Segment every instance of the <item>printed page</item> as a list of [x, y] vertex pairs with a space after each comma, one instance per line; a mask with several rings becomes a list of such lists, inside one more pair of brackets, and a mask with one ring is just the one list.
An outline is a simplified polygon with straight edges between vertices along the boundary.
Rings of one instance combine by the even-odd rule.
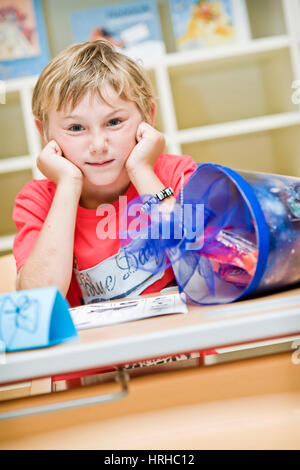
[[187, 313], [188, 311], [184, 294], [175, 293], [168, 295], [160, 295], [153, 297], [123, 300], [119, 302], [108, 302], [94, 303], [70, 309], [70, 313], [77, 329], [85, 329], [132, 321], [157, 316], [169, 314]]

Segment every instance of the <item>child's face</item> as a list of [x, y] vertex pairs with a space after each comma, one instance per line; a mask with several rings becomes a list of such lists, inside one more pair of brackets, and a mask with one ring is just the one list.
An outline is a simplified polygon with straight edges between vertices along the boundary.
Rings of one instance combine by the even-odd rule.
[[57, 111], [53, 108], [49, 112], [48, 138], [56, 141], [60, 147], [65, 157], [79, 167], [84, 176], [84, 189], [94, 191], [101, 186], [106, 186], [105, 190], [109, 190], [110, 185], [114, 192], [124, 189], [129, 183], [129, 178], [124, 164], [136, 144], [136, 130], [143, 119], [135, 103], [131, 101], [123, 101], [112, 89], [108, 89], [105, 98], [109, 104], [100, 99], [99, 95], [92, 95], [89, 91], [74, 109]]

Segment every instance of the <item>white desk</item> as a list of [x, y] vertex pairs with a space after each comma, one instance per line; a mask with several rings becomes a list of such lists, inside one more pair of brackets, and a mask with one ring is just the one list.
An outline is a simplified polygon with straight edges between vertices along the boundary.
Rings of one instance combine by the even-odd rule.
[[[119, 384], [108, 383], [27, 398], [11, 400], [0, 403], [0, 413], [7, 413], [60, 404], [60, 411], [16, 418], [0, 421], [0, 449], [33, 448], [135, 449], [265, 448], [300, 448], [300, 365], [293, 361], [293, 341], [300, 337], [300, 288], [261, 298], [228, 305], [190, 308], [189, 313], [156, 318], [79, 332], [79, 341], [44, 349], [7, 354], [6, 363], [0, 365], [0, 382], [4, 384], [80, 370], [103, 368], [170, 354], [216, 348], [220, 354], [207, 357], [207, 363], [217, 364], [211, 367], [200, 366], [195, 368], [131, 377], [129, 383], [129, 393], [118, 401], [69, 409], [63, 404], [115, 393], [121, 396]], [[275, 352], [286, 352], [221, 364], [222, 358], [227, 355], [229, 360]]]
[[6, 354], [0, 365], [0, 385], [30, 379], [67, 373], [75, 371], [119, 365], [150, 358], [185, 352], [200, 351], [215, 348], [219, 349], [240, 344], [244, 350], [246, 343], [265, 343], [291, 340], [300, 337], [300, 288], [256, 299], [226, 305], [189, 307], [189, 313], [153, 318], [89, 330], [79, 331], [79, 340], [52, 347], [11, 353]]

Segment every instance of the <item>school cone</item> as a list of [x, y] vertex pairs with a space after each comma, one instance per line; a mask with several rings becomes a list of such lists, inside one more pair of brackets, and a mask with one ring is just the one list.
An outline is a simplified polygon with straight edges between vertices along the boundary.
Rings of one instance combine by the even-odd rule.
[[[183, 188], [177, 202], [182, 208], [187, 204], [194, 205], [203, 204], [204, 208], [203, 226], [202, 235], [197, 235], [201, 242], [197, 249], [197, 239], [191, 245], [192, 249], [187, 249], [188, 244], [170, 248], [169, 254], [174, 272], [180, 291], [184, 292], [189, 303], [204, 304], [228, 303], [244, 297], [270, 290], [275, 290], [293, 285], [300, 281], [300, 178], [272, 174], [235, 170], [219, 165], [206, 163], [200, 165]], [[184, 225], [190, 221], [184, 220]]]

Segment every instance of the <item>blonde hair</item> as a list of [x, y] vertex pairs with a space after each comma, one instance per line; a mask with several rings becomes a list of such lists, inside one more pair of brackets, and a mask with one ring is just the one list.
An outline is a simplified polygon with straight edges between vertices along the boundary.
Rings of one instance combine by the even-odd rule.
[[145, 122], [151, 123], [151, 112], [154, 96], [151, 82], [141, 67], [133, 60], [118, 51], [107, 41], [103, 39], [72, 45], [55, 57], [43, 70], [34, 88], [32, 99], [32, 109], [34, 116], [41, 121], [44, 133], [48, 123], [48, 112], [55, 102], [57, 112], [70, 105], [72, 111], [88, 91], [97, 94], [105, 101], [103, 93], [109, 84], [121, 99], [135, 102]]

